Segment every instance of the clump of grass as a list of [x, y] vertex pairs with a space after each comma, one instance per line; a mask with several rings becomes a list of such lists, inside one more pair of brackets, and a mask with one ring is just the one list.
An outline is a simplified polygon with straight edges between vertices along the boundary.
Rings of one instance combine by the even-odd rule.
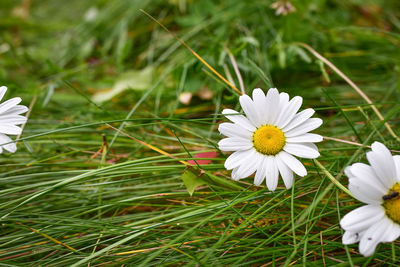
[[[347, 179], [343, 174], [343, 168], [356, 161], [365, 161], [364, 152], [373, 140], [381, 141], [393, 150], [400, 150], [400, 145], [384, 126], [385, 121], [396, 131], [399, 123], [399, 11], [395, 1], [364, 3], [357, 1], [291, 1], [297, 11], [286, 16], [275, 16], [270, 3], [237, 1], [227, 3], [179, 1], [75, 1], [64, 2], [62, 8], [54, 1], [23, 1], [20, 6], [12, 2], [0, 2], [0, 80], [10, 88], [7, 97], [22, 96], [25, 105], [33, 104], [30, 118], [15, 154], [1, 156], [0, 208], [1, 212], [0, 263], [13, 266], [24, 264], [49, 266], [88, 265], [119, 265], [148, 266], [181, 265], [253, 266], [268, 265], [398, 265], [398, 242], [380, 245], [374, 256], [366, 259], [359, 254], [357, 246], [342, 246], [339, 218], [360, 204], [332, 182], [332, 177], [346, 187]], [[140, 7], [155, 16], [220, 73], [239, 88], [239, 84], [229, 52], [233, 57], [243, 78], [244, 89], [276, 87], [291, 94], [304, 96], [304, 108], [313, 107], [324, 122], [318, 133], [328, 137], [350, 141], [346, 143], [328, 140], [319, 145], [321, 156], [317, 162], [305, 161], [309, 174], [296, 182], [292, 190], [286, 190], [281, 182], [273, 194], [264, 187], [253, 187], [251, 177], [239, 183], [230, 182], [230, 173], [222, 167], [226, 154], [219, 152], [216, 145], [220, 137], [216, 130], [218, 123], [224, 120], [219, 112], [225, 107], [238, 108], [237, 94], [167, 33], [140, 12]], [[218, 151], [211, 164], [201, 166], [204, 171], [225, 180], [227, 184], [209, 183], [198, 188], [191, 197], [180, 179], [186, 168], [184, 163], [201, 151]], [[103, 103], [94, 102], [92, 96], [100, 91], [112, 88], [121, 74], [130, 70], [141, 71], [147, 67], [153, 69], [146, 90], [127, 90]], [[298, 42], [309, 44], [347, 75], [367, 94], [384, 118], [383, 123], [371, 108], [344, 80], [302, 46]], [[195, 95], [188, 106], [179, 102], [180, 92], [196, 93], [203, 89], [211, 90], [213, 97], [205, 100]], [[94, 19], [83, 18], [89, 8], [98, 12]], [[16, 9], [25, 10], [26, 16], [20, 16]]]

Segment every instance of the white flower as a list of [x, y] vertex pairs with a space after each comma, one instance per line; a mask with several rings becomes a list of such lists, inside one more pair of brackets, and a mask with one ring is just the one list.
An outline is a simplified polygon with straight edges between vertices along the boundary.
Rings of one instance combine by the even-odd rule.
[[359, 200], [367, 204], [352, 211], [344, 216], [340, 223], [345, 232], [342, 240], [344, 244], [352, 244], [360, 241], [359, 247], [360, 253], [366, 256], [371, 256], [374, 252], [378, 244], [382, 242], [392, 242], [400, 236], [400, 156], [392, 156], [389, 150], [382, 144], [375, 141], [372, 145], [372, 151], [367, 153], [367, 158], [370, 164], [356, 163], [346, 168], [345, 172], [349, 179], [349, 189], [354, 196]]
[[221, 123], [218, 130], [227, 137], [219, 142], [220, 151], [236, 151], [225, 161], [225, 166], [228, 170], [232, 170], [232, 179], [238, 180], [249, 176], [255, 172], [254, 185], [260, 185], [266, 177], [266, 184], [269, 190], [274, 191], [278, 183], [279, 172], [287, 189], [293, 185], [293, 172], [302, 177], [307, 174], [305, 167], [295, 156], [306, 158], [316, 158], [320, 155], [314, 142], [322, 142], [322, 136], [308, 132], [317, 128], [322, 124], [322, 120], [318, 118], [309, 118], [314, 114], [314, 110], [310, 108], [297, 113], [302, 103], [302, 97], [296, 96], [289, 101], [289, 95], [285, 93], [279, 93], [276, 88], [270, 88], [266, 96], [261, 89], [257, 88], [252, 91], [253, 100], [247, 95], [240, 96], [239, 100], [246, 117], [231, 109], [224, 109], [222, 113], [233, 123]]
[[[24, 124], [27, 121], [26, 117], [19, 115], [28, 111], [28, 107], [21, 105], [17, 105], [22, 101], [20, 97], [15, 97], [4, 102], [0, 104], [0, 153], [2, 153], [4, 149], [12, 153], [16, 152], [17, 148], [15, 143], [9, 143], [13, 141], [8, 135], [18, 135], [22, 133], [22, 129], [16, 125]], [[0, 102], [5, 94], [7, 90], [7, 86], [0, 86]]]

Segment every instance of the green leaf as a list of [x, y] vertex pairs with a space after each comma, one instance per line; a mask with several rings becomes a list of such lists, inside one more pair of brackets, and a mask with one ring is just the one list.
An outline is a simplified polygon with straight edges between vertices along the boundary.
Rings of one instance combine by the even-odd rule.
[[[187, 190], [191, 197], [192, 196], [196, 188], [202, 185], [208, 184], [207, 183], [207, 182], [201, 178], [201, 173], [195, 169], [191, 167], [190, 167], [186, 169], [185, 170], [181, 177], [187, 189]], [[195, 174], [196, 170], [199, 174]]]

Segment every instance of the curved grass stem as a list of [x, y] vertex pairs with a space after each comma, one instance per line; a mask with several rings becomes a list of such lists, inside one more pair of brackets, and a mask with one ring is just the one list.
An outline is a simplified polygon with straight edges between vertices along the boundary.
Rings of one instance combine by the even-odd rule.
[[351, 192], [344, 186], [328, 171], [317, 159], [313, 159], [314, 162], [318, 167], [334, 184], [344, 192], [348, 194], [350, 196], [354, 198], [355, 198]]
[[[317, 58], [323, 62], [327, 65], [342, 78], [368, 103], [381, 121], [385, 120], [383, 116], [377, 108], [366, 94], [349, 78], [341, 71], [331, 62], [320, 54], [310, 46], [307, 44], [300, 42], [298, 42], [294, 43], [305, 48], [306, 49]], [[396, 135], [396, 134], [393, 130], [389, 124], [389, 123], [385, 122], [385, 124], [384, 124], [388, 131], [396, 140], [400, 141], [400, 137]]]

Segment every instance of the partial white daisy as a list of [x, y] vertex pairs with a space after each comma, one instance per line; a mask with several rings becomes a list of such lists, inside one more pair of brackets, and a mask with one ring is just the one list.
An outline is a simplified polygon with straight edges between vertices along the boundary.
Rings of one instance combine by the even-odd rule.
[[367, 153], [367, 158], [370, 164], [356, 163], [346, 168], [345, 172], [349, 179], [349, 189], [356, 198], [367, 205], [358, 208], [345, 215], [340, 222], [341, 227], [345, 230], [342, 240], [343, 244], [351, 244], [359, 242], [359, 249], [361, 254], [365, 256], [371, 256], [374, 252], [378, 244], [382, 242], [392, 242], [400, 236], [400, 156], [392, 156], [386, 146], [378, 142], [372, 144], [372, 151]]
[[[2, 153], [3, 149], [9, 152], [14, 153], [17, 149], [16, 145], [8, 135], [19, 135], [22, 131], [21, 127], [16, 126], [26, 123], [27, 118], [21, 115], [19, 115], [28, 111], [28, 107], [21, 105], [17, 105], [22, 101], [20, 97], [16, 97], [3, 102], [0, 105], [0, 153]], [[0, 86], [0, 102], [5, 94], [7, 90], [7, 86]]]
[[302, 103], [302, 97], [296, 96], [289, 101], [289, 95], [285, 93], [279, 93], [276, 88], [270, 88], [266, 96], [261, 89], [257, 88], [252, 91], [253, 100], [247, 95], [240, 96], [239, 101], [246, 116], [242, 115], [236, 111], [229, 109], [224, 109], [222, 113], [233, 123], [222, 123], [219, 127], [220, 133], [228, 137], [218, 143], [221, 151], [236, 151], [226, 159], [225, 166], [228, 170], [232, 170], [232, 179], [237, 180], [250, 176], [255, 172], [254, 185], [260, 185], [266, 177], [266, 184], [269, 190], [274, 191], [278, 183], [279, 172], [287, 189], [293, 185], [293, 172], [302, 177], [307, 174], [305, 167], [295, 156], [305, 158], [316, 158], [320, 155], [314, 142], [319, 142], [323, 140], [322, 136], [308, 132], [317, 128], [322, 124], [322, 120], [318, 118], [309, 118], [314, 114], [314, 110], [309, 108], [297, 113]]

